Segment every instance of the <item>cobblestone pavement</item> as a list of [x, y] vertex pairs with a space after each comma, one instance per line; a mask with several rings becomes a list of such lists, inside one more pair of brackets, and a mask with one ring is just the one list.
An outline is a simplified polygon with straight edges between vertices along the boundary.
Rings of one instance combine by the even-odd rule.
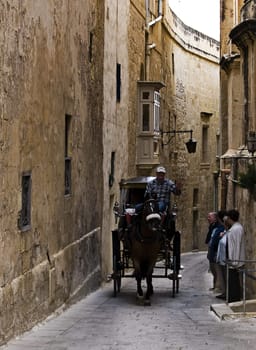
[[208, 266], [205, 252], [182, 254], [181, 262], [184, 267], [179, 292], [174, 299], [171, 294], [172, 282], [166, 278], [153, 280], [155, 293], [152, 299], [152, 305], [146, 307], [136, 302], [135, 289], [135, 279], [123, 278], [121, 291], [115, 299], [113, 293], [112, 283], [108, 283], [102, 288], [81, 300], [59, 315], [54, 315], [44, 322], [18, 338], [11, 340], [7, 345], [0, 347], [1, 350], [122, 350], [205, 350], [209, 349], [220, 350], [233, 350], [256, 349], [256, 318], [229, 319], [224, 321], [220, 320], [210, 308], [212, 304], [224, 304], [209, 290], [212, 282], [211, 275], [207, 272]]

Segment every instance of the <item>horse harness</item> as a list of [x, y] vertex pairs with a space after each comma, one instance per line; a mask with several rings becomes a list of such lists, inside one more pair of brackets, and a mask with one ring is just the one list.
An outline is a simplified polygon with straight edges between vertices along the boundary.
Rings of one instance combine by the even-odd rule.
[[[151, 231], [151, 235], [143, 235], [142, 228], [143, 224], [142, 222], [142, 218], [138, 219], [137, 217], [136, 223], [135, 223], [133, 228], [134, 238], [139, 242], [148, 244], [153, 243], [158, 240], [160, 241], [162, 238], [162, 231], [160, 227], [153, 229], [152, 229], [148, 227], [148, 231]], [[146, 222], [145, 224], [151, 220], [159, 220], [160, 222], [161, 216], [157, 213], [151, 213], [153, 214], [149, 214], [146, 218]]]

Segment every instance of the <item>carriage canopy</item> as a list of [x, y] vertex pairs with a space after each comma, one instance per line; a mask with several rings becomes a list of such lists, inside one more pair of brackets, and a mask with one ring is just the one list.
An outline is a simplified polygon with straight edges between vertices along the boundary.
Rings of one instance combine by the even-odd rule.
[[148, 177], [143, 176], [145, 177], [140, 176], [142, 177], [136, 177], [128, 179], [122, 179], [120, 183], [120, 206], [121, 212], [124, 212], [126, 208], [134, 208], [136, 204], [144, 202], [144, 195], [147, 183], [154, 179], [155, 178], [150, 176]]

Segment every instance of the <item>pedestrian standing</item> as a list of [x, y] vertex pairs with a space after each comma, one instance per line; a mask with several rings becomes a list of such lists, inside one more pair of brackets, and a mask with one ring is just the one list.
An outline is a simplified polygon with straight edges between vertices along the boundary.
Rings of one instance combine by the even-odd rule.
[[217, 213], [215, 212], [209, 212], [207, 216], [207, 219], [209, 224], [208, 231], [206, 236], [205, 243], [206, 244], [208, 245], [208, 249], [207, 258], [209, 261], [209, 270], [211, 274], [212, 272], [213, 278], [213, 287], [210, 288], [210, 290], [214, 290], [216, 287], [216, 283], [217, 277], [213, 262], [210, 249], [210, 246], [212, 234], [214, 230], [217, 226], [218, 225], [217, 218]]
[[[240, 276], [239, 269], [244, 266], [245, 256], [245, 246], [244, 229], [242, 225], [239, 221], [239, 210], [233, 209], [228, 211], [225, 220], [229, 228], [225, 235], [225, 244], [226, 264], [228, 264], [228, 302], [233, 302], [240, 301], [242, 293], [241, 280]], [[217, 298], [223, 298], [223, 295], [221, 295]], [[219, 260], [219, 258], [216, 259]]]
[[229, 279], [228, 283], [229, 295], [228, 302], [233, 302], [241, 300], [242, 291], [240, 277], [239, 268], [243, 267], [245, 258], [244, 228], [239, 221], [239, 213], [237, 209], [232, 209], [227, 212], [227, 221], [230, 228], [227, 232], [227, 240], [226, 244], [227, 248], [227, 259], [230, 261], [229, 266]]
[[221, 210], [217, 212], [217, 221], [214, 228], [212, 232], [211, 238], [209, 243], [209, 247], [208, 258], [210, 262], [211, 266], [211, 268], [214, 272], [215, 276], [215, 287], [214, 291], [220, 293], [224, 293], [225, 291], [225, 283], [223, 277], [222, 269], [220, 265], [218, 264], [217, 263], [217, 253], [220, 239], [221, 239], [225, 230], [223, 219], [226, 214], [226, 211]]

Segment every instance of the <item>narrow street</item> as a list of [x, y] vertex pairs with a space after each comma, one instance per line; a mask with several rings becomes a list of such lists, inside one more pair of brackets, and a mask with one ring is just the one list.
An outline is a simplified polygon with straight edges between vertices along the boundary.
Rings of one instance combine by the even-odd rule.
[[7, 345], [0, 347], [1, 350], [119, 350], [181, 350], [185, 349], [192, 350], [203, 350], [207, 349], [230, 350], [256, 349], [255, 335], [256, 327], [256, 318], [232, 319], [221, 321], [209, 307], [213, 304], [224, 303], [215, 298], [216, 294], [208, 290], [211, 286], [211, 276], [208, 272], [208, 265], [205, 252], [183, 254], [181, 262], [184, 267], [180, 284], [180, 292], [172, 299], [171, 292], [172, 283], [167, 279], [153, 279], [155, 292], [152, 298], [152, 305], [145, 307], [136, 302], [135, 287], [135, 280], [126, 278], [122, 280], [122, 290], [115, 299], [113, 295], [112, 282], [108, 283], [101, 289], [93, 293], [58, 315], [55, 315], [22, 336], [9, 342]]

